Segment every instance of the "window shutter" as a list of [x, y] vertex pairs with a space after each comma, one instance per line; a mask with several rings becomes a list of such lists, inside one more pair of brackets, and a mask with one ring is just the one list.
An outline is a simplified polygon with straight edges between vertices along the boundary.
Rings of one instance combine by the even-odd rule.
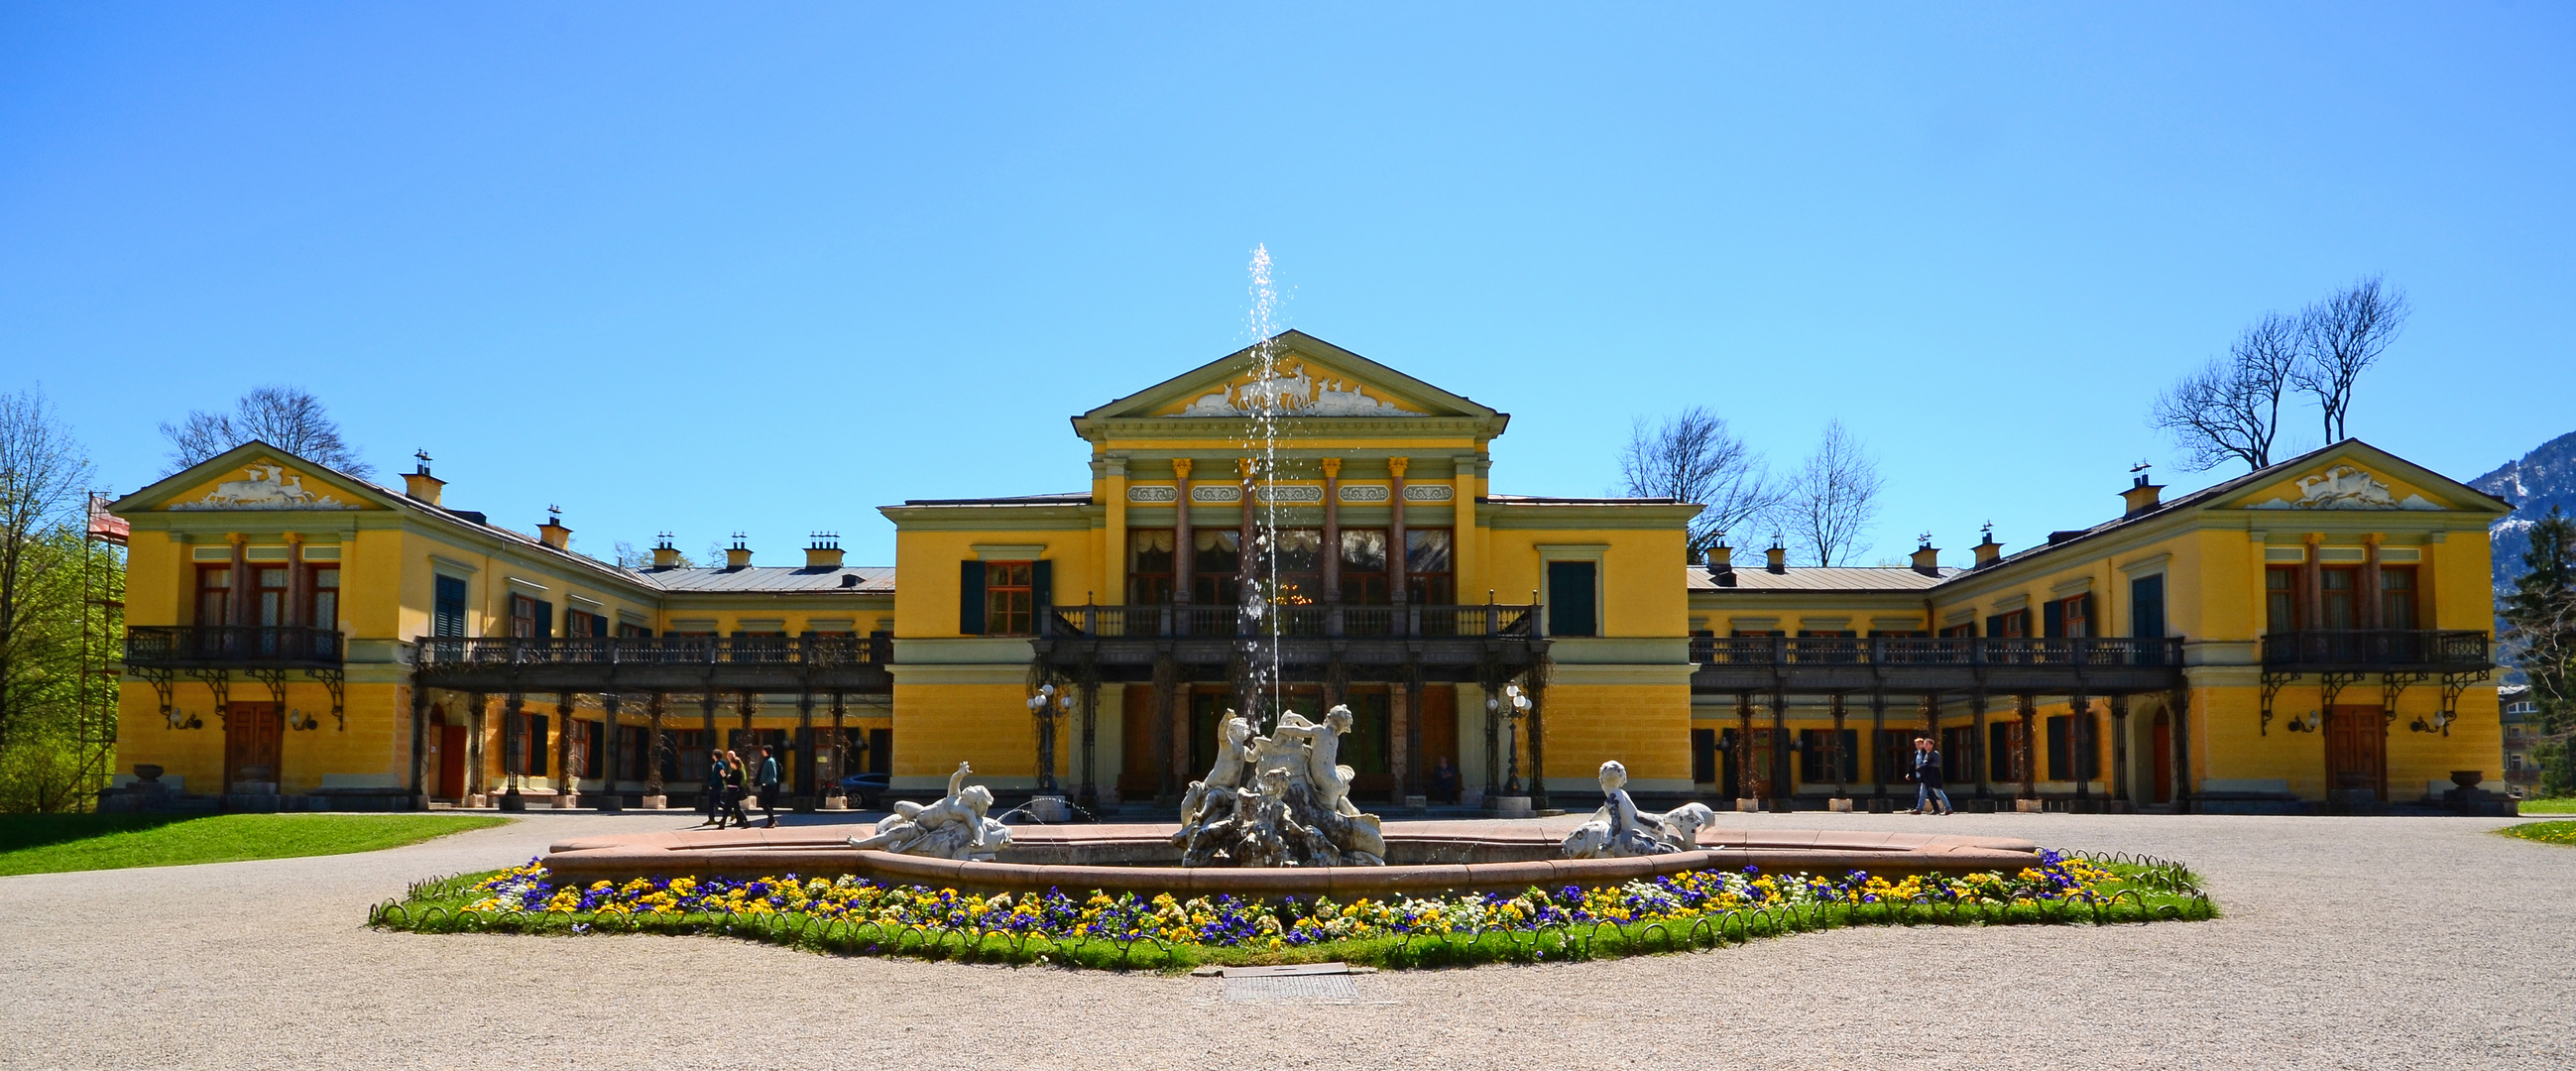
[[985, 631], [985, 582], [986, 572], [984, 563], [977, 560], [966, 560], [961, 563], [960, 589], [960, 621], [959, 630], [962, 635], [982, 635]]
[[2099, 629], [2095, 623], [2091, 597], [2089, 593], [2078, 597], [2072, 602], [2077, 611], [2077, 615], [2084, 623], [2084, 636], [2098, 635]]
[[1042, 633], [1047, 631], [1046, 620], [1052, 609], [1052, 560], [1039, 559], [1031, 564], [1032, 601], [1034, 612], [1032, 631]]
[[533, 604], [535, 608], [536, 637], [545, 638], [553, 636], [553, 608], [550, 602], [536, 601]]
[[2162, 638], [2166, 630], [2164, 618], [2163, 576], [2156, 575], [2134, 579], [2131, 584], [2132, 621], [2130, 635], [2142, 638]]
[[1989, 638], [2003, 635], [2002, 621], [2004, 616], [1999, 614], [1990, 616], [1986, 619], [1986, 634]]
[[2065, 634], [2065, 603], [2061, 601], [2051, 601], [2043, 604], [2043, 638], [2052, 639], [2063, 638]]
[[1599, 634], [1596, 613], [1596, 580], [1595, 563], [1587, 561], [1554, 561], [1547, 563], [1548, 597], [1547, 613], [1549, 634], [1560, 636], [1593, 636]]

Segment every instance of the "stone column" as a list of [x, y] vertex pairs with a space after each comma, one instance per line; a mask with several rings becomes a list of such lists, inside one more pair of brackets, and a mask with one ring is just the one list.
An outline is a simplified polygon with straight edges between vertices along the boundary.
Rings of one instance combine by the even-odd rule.
[[415, 680], [410, 689], [411, 748], [410, 765], [410, 791], [413, 809], [428, 811], [428, 739], [427, 724], [430, 707], [429, 689]]
[[1738, 692], [1739, 728], [1736, 747], [1737, 799], [1761, 799], [1765, 793], [1757, 790], [1757, 778], [1754, 766], [1752, 692]]
[[229, 620], [219, 623], [234, 626], [257, 625], [257, 585], [246, 556], [247, 535], [235, 534], [231, 538], [230, 584], [227, 607]]
[[[1391, 603], [1398, 608], [1405, 607], [1410, 603], [1409, 590], [1405, 487], [1405, 474], [1409, 464], [1409, 458], [1392, 457], [1387, 460], [1390, 473], [1388, 568]], [[1396, 612], [1398, 634], [1410, 635], [1405, 611], [1399, 608]]]
[[2112, 739], [2113, 751], [2112, 766], [2114, 782], [2112, 786], [2112, 797], [2123, 802], [2131, 802], [2131, 783], [2129, 767], [2129, 740], [2126, 725], [2128, 714], [2127, 702], [2128, 696], [2124, 693], [2117, 693], [2110, 697], [2110, 715], [2112, 722]]
[[666, 739], [664, 725], [668, 701], [668, 693], [657, 691], [652, 693], [648, 714], [648, 731], [645, 751], [646, 773], [643, 806], [656, 809], [667, 805], [667, 795], [663, 779], [664, 756], [666, 752]]
[[1079, 684], [1081, 749], [1082, 770], [1077, 801], [1080, 806], [1096, 813], [1100, 805], [1096, 781], [1096, 728], [1100, 690], [1097, 674], [1086, 667]]
[[1400, 786], [1399, 795], [1422, 795], [1426, 793], [1422, 775], [1422, 701], [1424, 685], [1421, 665], [1409, 661], [1403, 668], [1404, 677], [1400, 691], [1402, 699], [1402, 747], [1396, 774]]
[[303, 626], [308, 624], [304, 617], [307, 592], [307, 582], [303, 559], [303, 539], [299, 534], [289, 533], [287, 537], [288, 547], [287, 567], [289, 571], [289, 585], [286, 598], [288, 602], [280, 616], [280, 624], [287, 626]]
[[833, 803], [837, 801], [845, 807], [846, 795], [839, 782], [852, 773], [848, 759], [849, 748], [845, 729], [846, 711], [846, 694], [837, 690], [831, 694], [831, 715], [830, 746], [834, 755], [833, 780], [822, 788], [826, 809], [833, 809]]
[[[1100, 578], [1097, 591], [1113, 602], [1125, 604], [1127, 559], [1129, 545], [1127, 516], [1128, 504], [1127, 457], [1123, 454], [1112, 454], [1103, 458], [1100, 464], [1106, 522], [1105, 542], [1106, 550], [1095, 574]], [[1098, 596], [1086, 601], [1097, 603]]]
[[558, 785], [554, 806], [561, 808], [575, 805], [579, 797], [578, 778], [573, 767], [576, 758], [571, 750], [575, 709], [574, 696], [570, 693], [558, 693], [556, 708], [555, 743], [556, 750], [555, 779]]
[[622, 697], [614, 690], [600, 693], [604, 712], [602, 727], [607, 736], [602, 742], [603, 768], [602, 772], [603, 790], [596, 807], [605, 813], [623, 810], [623, 797], [618, 781], [623, 754], [621, 725], [619, 721]]
[[2036, 800], [2036, 709], [2035, 696], [2027, 694], [2017, 696], [2020, 731], [2016, 759], [2021, 781], [2019, 799]]
[[794, 775], [796, 783], [792, 806], [797, 812], [810, 812], [814, 810], [821, 797], [814, 784], [816, 772], [814, 740], [813, 707], [814, 696], [809, 688], [799, 692], [799, 722]]
[[1338, 517], [1339, 479], [1342, 463], [1341, 458], [1326, 458], [1320, 461], [1324, 478], [1322, 526], [1322, 554], [1321, 559], [1323, 596], [1331, 616], [1327, 623], [1327, 635], [1340, 635], [1339, 607], [1341, 602], [1340, 522]]
[[1775, 684], [1771, 697], [1772, 727], [1772, 744], [1768, 758], [1772, 780], [1771, 789], [1772, 811], [1788, 812], [1795, 785], [1788, 762], [1788, 740], [1785, 720], [1786, 694], [1784, 685]]
[[1873, 688], [1871, 699], [1872, 733], [1867, 746], [1872, 758], [1874, 785], [1874, 799], [1885, 799], [1887, 795], [1886, 763], [1884, 755], [1883, 734], [1885, 729], [1886, 695], [1884, 687]]
[[503, 811], [521, 811], [525, 809], [522, 781], [524, 774], [521, 763], [525, 730], [524, 719], [524, 696], [514, 689], [506, 694], [504, 703], [503, 738], [504, 755], [503, 764], [505, 787], [498, 805]]
[[477, 692], [469, 694], [465, 792], [469, 803], [474, 797], [488, 795], [487, 756], [485, 737], [488, 727], [488, 694]]
[[1845, 726], [1846, 714], [1843, 692], [1834, 692], [1831, 697], [1832, 728], [1828, 738], [1826, 760], [1835, 782], [1834, 799], [1848, 799], [1848, 785], [1841, 753], [1841, 740]]
[[2069, 772], [2075, 780], [2075, 796], [2078, 801], [2089, 801], [2090, 795], [2087, 767], [2095, 758], [2092, 752], [2094, 741], [2092, 708], [2090, 695], [2079, 691], [2070, 700], [2070, 756], [2072, 768]]

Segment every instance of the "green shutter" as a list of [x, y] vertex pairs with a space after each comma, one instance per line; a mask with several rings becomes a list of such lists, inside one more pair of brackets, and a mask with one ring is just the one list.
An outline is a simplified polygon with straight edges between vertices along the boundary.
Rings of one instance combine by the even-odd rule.
[[553, 637], [553, 608], [550, 602], [536, 601], [533, 604], [535, 609], [536, 635], [541, 638]]
[[2043, 604], [2043, 638], [2052, 639], [2065, 638], [2065, 604], [2061, 601], [2051, 601]]
[[984, 563], [975, 559], [961, 562], [960, 589], [960, 621], [959, 630], [962, 635], [982, 635], [985, 631], [985, 584], [986, 572]]
[[2004, 615], [1990, 615], [1986, 620], [1986, 636], [1991, 637], [2001, 636], [2003, 632], [2002, 623]]
[[1051, 560], [1041, 559], [1033, 562], [1031, 567], [1032, 599], [1034, 614], [1032, 632], [1043, 633], [1047, 631], [1047, 620], [1052, 610], [1052, 591]]
[[1596, 607], [1596, 563], [1585, 561], [1552, 561], [1547, 564], [1548, 596], [1548, 634], [1558, 636], [1593, 636], [1598, 634]]

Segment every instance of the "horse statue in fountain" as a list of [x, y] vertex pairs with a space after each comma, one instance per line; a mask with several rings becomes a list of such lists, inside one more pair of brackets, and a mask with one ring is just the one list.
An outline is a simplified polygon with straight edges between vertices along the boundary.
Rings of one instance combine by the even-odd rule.
[[1714, 823], [1714, 812], [1704, 804], [1691, 803], [1664, 814], [1640, 811], [1624, 788], [1629, 776], [1623, 764], [1615, 760], [1603, 762], [1598, 775], [1606, 803], [1562, 842], [1565, 857], [1577, 859], [1612, 858], [1664, 854], [1697, 849], [1697, 831]]

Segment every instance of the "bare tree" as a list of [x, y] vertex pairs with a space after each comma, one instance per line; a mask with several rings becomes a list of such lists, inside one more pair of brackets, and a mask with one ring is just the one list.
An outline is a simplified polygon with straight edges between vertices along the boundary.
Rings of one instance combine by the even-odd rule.
[[1830, 422], [1815, 453], [1808, 457], [1793, 477], [1781, 510], [1790, 537], [1814, 555], [1814, 564], [1821, 566], [1843, 565], [1861, 546], [1877, 512], [1876, 497], [1885, 483], [1864, 446], [1837, 419]]
[[2303, 332], [2301, 321], [2277, 314], [2268, 314], [2243, 330], [2226, 357], [2214, 359], [2203, 370], [2184, 377], [2158, 397], [2151, 410], [2151, 423], [2169, 434], [2187, 454], [2186, 467], [2199, 472], [2239, 459], [2255, 470], [2269, 465], [2271, 448], [2278, 433], [2280, 400], [2302, 360]]
[[2300, 320], [2302, 360], [2292, 368], [2291, 381], [2296, 388], [2316, 399], [2321, 409], [2326, 443], [2339, 442], [2347, 436], [2346, 419], [2354, 382], [2399, 335], [2412, 310], [2404, 291], [2384, 285], [2383, 277], [2374, 274], [2303, 310]]
[[64, 667], [43, 648], [61, 640], [39, 620], [65, 608], [51, 604], [65, 600], [32, 597], [54, 562], [63, 556], [49, 550], [84, 513], [91, 465], [67, 429], [54, 418], [42, 393], [31, 390], [0, 395], [0, 749], [4, 751], [33, 715], [36, 699]]
[[239, 398], [232, 414], [193, 410], [181, 424], [162, 423], [158, 429], [172, 443], [172, 473], [251, 441], [261, 441], [300, 457], [358, 477], [371, 476], [372, 468], [346, 443], [318, 397], [292, 386], [262, 386]]
[[1781, 496], [1760, 456], [1732, 434], [1723, 418], [1695, 405], [1650, 427], [1644, 418], [1637, 419], [1620, 461], [1623, 493], [1630, 496], [1671, 498], [1708, 507], [1690, 523], [1687, 552], [1691, 562], [1703, 561], [1706, 549], [1719, 543], [1725, 533], [1756, 521], [1777, 507]]

